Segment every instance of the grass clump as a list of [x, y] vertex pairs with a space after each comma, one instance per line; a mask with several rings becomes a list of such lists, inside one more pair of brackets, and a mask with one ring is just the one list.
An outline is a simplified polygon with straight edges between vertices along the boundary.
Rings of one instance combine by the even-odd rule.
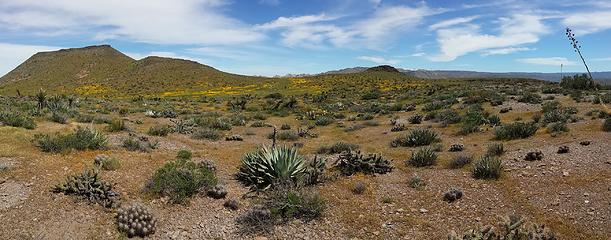
[[554, 133], [564, 132], [568, 132], [568, 128], [565, 122], [555, 122], [547, 125], [547, 130], [548, 132], [553, 134]]
[[108, 125], [106, 129], [107, 129], [108, 132], [118, 132], [127, 130], [127, 127], [124, 120], [122, 119], [113, 119]]
[[496, 179], [500, 178], [503, 168], [502, 161], [496, 157], [485, 155], [475, 162], [473, 167], [472, 176], [477, 179]]
[[440, 142], [441, 140], [438, 134], [432, 130], [428, 129], [413, 129], [405, 136], [395, 139], [391, 142], [391, 146], [396, 147], [400, 146], [403, 147], [413, 147], [430, 145], [431, 143]]
[[[285, 141], [295, 141], [299, 139], [299, 135], [297, 132], [291, 131], [282, 131], [277, 133], [277, 139]], [[273, 133], [271, 133], [268, 135], [268, 139], [272, 139], [273, 137]]]
[[73, 132], [65, 135], [58, 134], [54, 135], [46, 134], [36, 134], [34, 137], [34, 141], [35, 145], [45, 152], [59, 152], [70, 149], [80, 150], [78, 151], [87, 150], [96, 150], [106, 148], [107, 144], [106, 136], [94, 129], [79, 127]]
[[346, 151], [350, 151], [359, 149], [359, 146], [356, 144], [349, 143], [341, 141], [340, 141], [330, 145], [325, 145], [320, 147], [317, 152], [319, 154], [338, 154]]
[[433, 149], [429, 147], [424, 147], [419, 149], [415, 152], [412, 152], [412, 154], [410, 158], [407, 162], [407, 164], [416, 167], [421, 167], [432, 166], [436, 164], [437, 156], [437, 155]]
[[201, 164], [199, 164], [187, 159], [178, 159], [167, 163], [155, 172], [147, 186], [148, 191], [156, 195], [169, 197], [172, 203], [184, 203], [189, 198], [201, 191], [206, 191], [217, 185], [217, 179], [213, 171]]
[[194, 139], [198, 139], [201, 140], [205, 139], [213, 141], [217, 141], [221, 139], [222, 135], [219, 131], [213, 129], [207, 128], [200, 128], [193, 132], [194, 133], [190, 136]]
[[269, 209], [273, 217], [277, 217], [286, 220], [297, 218], [307, 222], [319, 218], [323, 213], [326, 208], [326, 202], [316, 191], [309, 191], [306, 189], [301, 189], [297, 187], [277, 187], [269, 193], [265, 201], [264, 206]]
[[319, 116], [315, 121], [315, 125], [320, 126], [325, 126], [329, 125], [335, 121], [332, 118], [324, 116]]
[[162, 137], [166, 136], [174, 131], [173, 127], [167, 124], [163, 124], [159, 125], [156, 125], [151, 127], [148, 131], [148, 135], [155, 136], [162, 136]]
[[473, 158], [472, 156], [455, 156], [450, 162], [448, 166], [451, 169], [458, 169], [463, 167], [471, 163]]
[[6, 112], [0, 112], [0, 123], [1, 123], [8, 126], [25, 128], [26, 129], [32, 129], [36, 128], [36, 125], [33, 119], [29, 116], [9, 111], [4, 111]]
[[527, 138], [535, 134], [538, 129], [537, 123], [531, 122], [532, 123], [514, 122], [516, 123], [507, 124], [500, 127], [495, 130], [495, 139], [500, 140], [507, 140], [522, 139]]
[[394, 168], [391, 162], [385, 159], [380, 155], [376, 154], [369, 154], [365, 155], [358, 151], [347, 151], [340, 154], [338, 159], [335, 164], [335, 168], [339, 170], [342, 174], [348, 176], [353, 175], [360, 172], [367, 174], [375, 174], [373, 173], [383, 174], [391, 172]]
[[486, 155], [491, 156], [500, 156], [504, 154], [505, 152], [504, 145], [501, 143], [493, 143], [489, 145], [488, 144]]
[[111, 157], [104, 155], [99, 155], [94, 158], [94, 166], [95, 166], [104, 170], [109, 171], [113, 171], [119, 169], [121, 165], [121, 163], [117, 158]]

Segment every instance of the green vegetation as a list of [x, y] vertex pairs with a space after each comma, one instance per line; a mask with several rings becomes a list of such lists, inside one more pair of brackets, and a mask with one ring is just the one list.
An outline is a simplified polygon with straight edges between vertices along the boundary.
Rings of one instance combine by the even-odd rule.
[[46, 134], [36, 134], [34, 137], [34, 141], [35, 145], [45, 152], [59, 152], [70, 149], [80, 150], [78, 151], [87, 150], [94, 150], [106, 148], [107, 144], [106, 136], [94, 129], [79, 127], [74, 132], [64, 135], [58, 133], [54, 135]]
[[347, 151], [340, 154], [335, 166], [342, 174], [348, 176], [353, 175], [357, 173], [373, 174], [375, 173], [379, 174], [383, 174], [391, 172], [394, 168], [391, 162], [381, 157], [383, 156], [376, 154], [369, 154], [365, 155], [358, 151]]
[[330, 145], [325, 145], [320, 147], [317, 151], [318, 154], [338, 154], [343, 152], [347, 152], [360, 149], [359, 148], [359, 146], [355, 144], [340, 141]]
[[503, 166], [501, 160], [495, 157], [485, 155], [475, 162], [473, 168], [472, 176], [477, 179], [496, 179], [500, 178], [503, 170]]
[[413, 147], [431, 145], [429, 144], [441, 141], [437, 133], [432, 130], [428, 129], [415, 129], [410, 131], [407, 135], [395, 139], [391, 142], [391, 146], [396, 147], [400, 146], [403, 147]]
[[3, 111], [1, 112], [0, 113], [0, 123], [10, 126], [17, 127], [19, 127], [27, 129], [32, 129], [36, 128], [36, 124], [33, 119], [29, 116], [10, 111]]
[[147, 186], [147, 191], [148, 191], [156, 195], [169, 197], [173, 203], [184, 203], [189, 198], [201, 191], [206, 191], [217, 185], [217, 179], [214, 173], [202, 164], [198, 164], [188, 159], [178, 159], [167, 163], [157, 170]]
[[247, 154], [242, 158], [240, 169], [237, 175], [237, 179], [247, 186], [258, 189], [268, 189], [276, 182], [298, 182], [303, 176], [306, 170], [306, 163], [304, 157], [299, 155], [296, 148], [282, 146], [274, 148], [263, 146], [255, 151]]
[[113, 185], [101, 179], [98, 172], [95, 170], [85, 170], [83, 173], [67, 177], [66, 181], [64, 183], [57, 185], [53, 188], [53, 193], [63, 193], [67, 195], [72, 195], [84, 200], [86, 200], [92, 203], [96, 203], [108, 208], [114, 207], [119, 196], [117, 192], [113, 191]]
[[419, 148], [416, 152], [412, 152], [411, 156], [407, 162], [407, 164], [416, 167], [421, 167], [432, 166], [436, 164], [437, 156], [437, 155], [433, 149], [429, 147], [421, 147], [423, 148]]
[[538, 125], [536, 123], [532, 123], [514, 122], [516, 123], [507, 124], [500, 127], [495, 130], [495, 139], [500, 140], [507, 140], [522, 139], [527, 138], [535, 134], [538, 129]]
[[95, 166], [104, 170], [111, 171], [118, 170], [121, 166], [121, 162], [116, 158], [104, 155], [99, 155], [94, 158], [94, 166]]

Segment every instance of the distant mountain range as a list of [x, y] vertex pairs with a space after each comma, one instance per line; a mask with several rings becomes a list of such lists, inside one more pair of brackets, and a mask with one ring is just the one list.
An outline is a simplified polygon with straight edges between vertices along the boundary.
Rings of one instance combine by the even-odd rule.
[[[566, 76], [569, 75], [581, 74], [583, 73], [567, 72], [562, 74], [560, 73], [548, 73], [526, 72], [502, 72], [498, 73], [492, 72], [463, 71], [443, 70], [413, 70], [397, 68], [398, 71], [410, 76], [425, 79], [440, 79], [463, 78], [525, 78], [549, 81], [558, 82], [561, 80], [562, 75]], [[371, 68], [363, 67], [356, 67], [352, 68], [349, 68], [325, 72], [320, 74], [347, 74], [364, 72]], [[611, 84], [611, 72], [593, 72], [592, 74], [594, 79], [605, 84]]]

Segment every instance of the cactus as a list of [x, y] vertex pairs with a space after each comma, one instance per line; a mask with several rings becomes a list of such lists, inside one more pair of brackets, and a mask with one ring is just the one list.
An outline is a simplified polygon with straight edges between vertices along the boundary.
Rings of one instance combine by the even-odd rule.
[[130, 238], [137, 236], [142, 237], [149, 235], [154, 233], [156, 229], [156, 221], [153, 216], [148, 209], [139, 203], [135, 203], [130, 206], [124, 207], [117, 210], [116, 221], [118, 230], [126, 234]]
[[208, 190], [207, 194], [211, 197], [216, 199], [220, 199], [225, 197], [227, 194], [227, 189], [224, 185], [218, 184], [217, 185]]
[[466, 231], [461, 235], [455, 234], [457, 233], [452, 230], [448, 236], [448, 240], [531, 240], [529, 239], [538, 240], [556, 240], [555, 234], [543, 225], [533, 224], [526, 226], [525, 221], [521, 216], [513, 215], [502, 218], [502, 221], [497, 228], [491, 225], [481, 226], [481, 225], [477, 228]]
[[306, 169], [306, 165], [303, 156], [297, 153], [297, 148], [283, 146], [277, 147], [268, 147], [264, 146], [254, 152], [246, 154], [242, 159], [242, 164], [236, 178], [246, 185], [258, 189], [266, 189], [270, 187], [274, 181], [296, 181], [303, 176]]
[[531, 152], [528, 152], [524, 159], [527, 161], [539, 161], [543, 159], [544, 155], [541, 151], [535, 151]]
[[67, 177], [66, 182], [62, 184], [56, 185], [53, 189], [53, 193], [63, 193], [67, 195], [73, 195], [86, 200], [92, 203], [96, 203], [108, 208], [114, 207], [120, 195], [112, 189], [113, 185], [100, 179], [98, 171], [94, 169], [95, 170], [85, 170], [81, 175], [74, 175]]
[[349, 151], [347, 152], [342, 152], [339, 157], [335, 164], [335, 168], [339, 169], [343, 175], [352, 175], [358, 172], [361, 172], [367, 174], [375, 174], [373, 173], [383, 174], [391, 172], [394, 168], [390, 161], [383, 159], [381, 155], [375, 154], [371, 154], [365, 155], [358, 151]]
[[459, 152], [464, 150], [464, 145], [460, 144], [452, 144], [449, 149], [450, 152]]

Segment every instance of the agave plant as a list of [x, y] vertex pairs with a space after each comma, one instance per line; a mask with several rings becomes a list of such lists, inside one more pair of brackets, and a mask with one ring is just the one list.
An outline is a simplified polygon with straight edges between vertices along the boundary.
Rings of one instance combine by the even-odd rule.
[[296, 148], [284, 146], [276, 147], [270, 147], [264, 146], [254, 152], [248, 153], [242, 158], [242, 164], [237, 175], [237, 179], [246, 185], [258, 189], [267, 189], [271, 187], [273, 183], [279, 181], [284, 182], [288, 181], [295, 182], [302, 177], [305, 172], [307, 166], [303, 156], [299, 155]]

